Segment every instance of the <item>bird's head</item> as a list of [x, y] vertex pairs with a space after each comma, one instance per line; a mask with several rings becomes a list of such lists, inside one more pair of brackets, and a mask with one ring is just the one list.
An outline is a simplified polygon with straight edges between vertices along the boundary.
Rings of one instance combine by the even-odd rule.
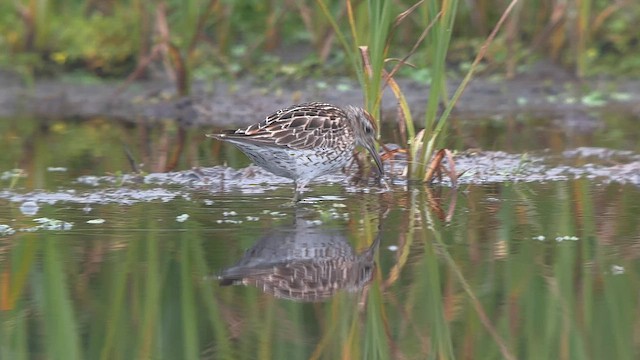
[[371, 115], [365, 110], [359, 107], [351, 106], [345, 107], [345, 111], [348, 117], [355, 136], [356, 144], [365, 148], [372, 156], [381, 175], [384, 174], [383, 165], [382, 161], [375, 147], [377, 132], [377, 126], [375, 121]]

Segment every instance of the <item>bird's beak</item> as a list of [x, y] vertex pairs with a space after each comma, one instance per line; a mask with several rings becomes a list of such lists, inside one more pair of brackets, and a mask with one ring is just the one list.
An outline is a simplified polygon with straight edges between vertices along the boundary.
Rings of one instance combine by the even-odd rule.
[[380, 176], [384, 175], [383, 163], [375, 147], [375, 145], [372, 141], [371, 143], [367, 142], [365, 146], [366, 150], [370, 153], [373, 158], [375, 162]]

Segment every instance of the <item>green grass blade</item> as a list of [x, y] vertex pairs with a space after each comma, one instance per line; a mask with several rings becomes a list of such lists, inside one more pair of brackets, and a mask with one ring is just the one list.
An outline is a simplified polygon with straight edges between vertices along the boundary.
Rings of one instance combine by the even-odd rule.
[[43, 308], [48, 358], [65, 360], [82, 359], [78, 329], [64, 269], [59, 251], [60, 242], [45, 238], [43, 266]]

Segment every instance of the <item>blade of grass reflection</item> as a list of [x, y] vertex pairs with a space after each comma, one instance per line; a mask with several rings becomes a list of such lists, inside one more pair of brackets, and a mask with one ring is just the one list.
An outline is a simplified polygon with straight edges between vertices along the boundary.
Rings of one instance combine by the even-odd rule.
[[76, 321], [71, 300], [69, 294], [64, 271], [58, 248], [62, 244], [44, 236], [44, 257], [43, 280], [44, 284], [43, 303], [43, 309], [46, 341], [48, 358], [57, 359], [82, 359], [78, 335], [78, 325]]
[[[575, 311], [573, 307], [576, 300], [574, 294], [575, 290], [577, 246], [573, 243], [557, 243], [551, 250], [551, 258], [552, 264], [545, 266], [544, 261], [540, 265], [545, 271], [545, 278], [546, 286], [542, 293], [546, 293], [545, 305], [542, 311], [546, 320], [542, 326], [543, 340], [540, 348], [535, 350], [542, 356], [561, 357], [566, 358], [576, 350], [573, 346], [577, 337], [574, 333], [577, 327], [573, 325], [575, 321]], [[557, 182], [554, 186], [553, 203], [546, 204], [542, 213], [553, 215], [544, 222], [555, 235], [575, 234], [571, 209], [571, 201], [566, 183]]]
[[505, 347], [517, 350], [518, 328], [515, 323], [518, 311], [514, 310], [517, 289], [513, 287], [512, 279], [518, 277], [518, 272], [514, 262], [514, 256], [512, 252], [514, 233], [518, 223], [519, 207], [519, 202], [515, 201], [516, 195], [515, 184], [505, 184], [501, 189], [501, 198], [506, 200], [501, 201], [497, 214], [498, 222], [497, 236], [492, 245], [491, 256], [487, 261], [491, 263], [491, 267], [496, 270], [492, 279], [492, 285], [500, 291], [493, 291], [483, 297], [484, 308], [490, 313], [487, 317], [491, 316], [499, 330], [504, 336]]
[[[558, 250], [559, 254], [555, 269], [555, 274], [559, 281], [558, 293], [561, 297], [559, 301], [562, 310], [564, 347], [568, 349], [567, 353], [575, 354], [580, 358], [586, 358], [585, 347], [589, 342], [583, 331], [584, 327], [579, 316], [579, 309], [575, 309], [579, 303], [578, 294], [575, 290], [576, 284], [584, 284], [585, 279], [582, 275], [586, 272], [584, 267], [579, 265], [580, 256], [583, 250], [578, 249], [588, 245], [584, 241], [561, 244]], [[557, 187], [559, 194], [558, 198], [563, 198], [567, 201], [561, 201], [558, 205], [562, 221], [558, 226], [560, 233], [577, 235], [577, 218], [571, 208], [573, 202], [570, 195], [570, 191], [564, 183], [558, 183]], [[584, 260], [589, 259], [591, 255], [587, 255]]]
[[[576, 326], [576, 311], [575, 307], [576, 301], [575, 283], [577, 268], [578, 246], [580, 245], [574, 242], [572, 243], [560, 243], [556, 251], [556, 260], [554, 266], [554, 277], [556, 280], [553, 290], [561, 317], [560, 350], [561, 354], [574, 354], [584, 349], [579, 326]], [[556, 199], [557, 199], [555, 213], [557, 234], [573, 235], [576, 234], [576, 230], [574, 221], [572, 208], [571, 193], [567, 182], [558, 182], [555, 187]]]
[[276, 305], [277, 299], [269, 297], [265, 299], [266, 303], [266, 307], [263, 314], [263, 322], [264, 326], [257, 335], [258, 337], [258, 359], [273, 359], [273, 344], [275, 324], [274, 323], [274, 314], [277, 308]]
[[261, 301], [259, 291], [255, 288], [236, 288], [234, 293], [230, 293], [228, 299], [231, 303], [227, 303], [225, 311], [238, 310], [242, 311], [241, 317], [243, 325], [237, 335], [239, 337], [240, 349], [241, 349], [240, 358], [255, 360], [260, 344], [258, 340], [261, 333], [265, 331], [265, 322], [264, 318], [265, 312], [265, 303]]
[[[264, 321], [263, 317], [265, 309], [264, 308], [265, 304], [259, 300], [258, 290], [253, 288], [246, 288], [244, 292], [236, 290], [228, 298], [228, 302], [223, 309], [223, 314], [229, 311], [229, 317], [234, 316], [238, 316], [241, 324], [238, 331], [232, 333], [232, 338], [239, 342], [240, 354], [239, 358], [244, 359], [255, 359], [258, 352], [259, 343], [258, 340], [260, 332], [264, 332]], [[233, 312], [239, 309], [244, 312], [239, 314]]]
[[368, 311], [365, 312], [366, 319], [365, 324], [365, 340], [364, 345], [365, 349], [363, 353], [365, 359], [386, 359], [390, 358], [390, 349], [389, 347], [390, 339], [388, 327], [388, 322], [384, 308], [382, 298], [382, 293], [379, 284], [379, 278], [370, 285], [368, 293], [369, 294], [367, 304]]
[[[404, 232], [398, 235], [399, 240], [401, 238], [405, 241], [400, 241], [401, 245], [396, 253], [397, 253], [396, 261], [389, 271], [389, 275], [382, 285], [385, 290], [394, 284], [398, 279], [403, 269], [407, 263], [409, 256], [411, 247], [413, 243], [414, 238], [412, 230], [407, 232]], [[409, 217], [409, 223], [411, 224], [405, 227], [400, 227], [403, 229], [413, 229], [413, 217]]]
[[126, 332], [121, 331], [121, 320], [123, 317], [123, 312], [125, 308], [124, 301], [127, 288], [127, 276], [131, 271], [131, 267], [137, 251], [137, 243], [132, 241], [126, 249], [125, 261], [121, 268], [119, 267], [116, 274], [111, 276], [113, 279], [111, 283], [111, 290], [107, 293], [111, 295], [108, 301], [109, 306], [104, 317], [106, 326], [106, 334], [103, 342], [102, 342], [100, 358], [106, 360], [117, 358], [114, 354], [119, 347], [118, 337], [122, 336], [126, 336]]
[[393, 310], [397, 311], [398, 316], [397, 320], [391, 322], [391, 332], [394, 337], [394, 342], [392, 348], [394, 358], [405, 358], [405, 354], [432, 354], [430, 338], [428, 331], [420, 327], [429, 325], [422, 321], [423, 316], [419, 312], [423, 307], [415, 309], [416, 299], [422, 294], [417, 291], [417, 287], [413, 286], [406, 293], [402, 294], [402, 299], [398, 299], [393, 293], [396, 289], [390, 289], [385, 292], [385, 302], [389, 308], [393, 317]]
[[561, 327], [560, 323], [562, 319], [558, 315], [558, 307], [557, 298], [553, 293], [553, 289], [557, 287], [557, 281], [550, 274], [545, 279], [547, 283], [546, 287], [543, 291], [546, 295], [546, 299], [544, 309], [545, 321], [543, 325], [543, 339], [539, 349], [541, 358], [553, 358], [555, 354], [559, 354], [559, 340], [561, 335], [559, 330]]
[[[416, 305], [423, 305], [424, 294], [422, 286], [423, 282], [419, 281], [405, 289], [403, 285], [396, 282], [397, 278], [393, 278], [390, 272], [389, 278], [394, 280], [391, 282], [386, 282], [384, 288], [387, 297], [386, 301], [396, 307], [400, 308], [400, 312], [404, 315], [405, 322], [400, 327], [399, 338], [402, 344], [400, 347], [404, 349], [411, 348], [413, 343], [409, 334], [417, 336], [420, 347], [420, 353], [425, 354], [433, 354], [430, 337], [428, 330], [421, 328], [429, 323], [420, 320], [426, 317], [421, 313], [425, 307]], [[409, 216], [401, 216], [402, 221], [407, 223], [399, 228], [406, 229], [401, 236], [405, 240], [398, 243], [402, 243], [400, 254], [396, 263], [392, 268], [392, 271], [397, 271], [398, 277], [406, 263], [413, 264], [409, 260], [409, 256], [414, 245], [417, 225], [416, 226], [417, 218], [415, 215], [415, 207], [417, 192], [410, 192]], [[395, 295], [403, 292], [402, 299], [398, 299]], [[389, 283], [389, 287], [385, 286]]]
[[[361, 335], [361, 326], [359, 326], [358, 316], [349, 316], [350, 322], [348, 328], [348, 335], [347, 340], [343, 342], [341, 357], [343, 359], [350, 359], [348, 358], [360, 359], [364, 358], [361, 343], [362, 336]], [[344, 302], [339, 302], [343, 311], [338, 316], [338, 320], [343, 320], [340, 324], [347, 324], [344, 320], [348, 318], [344, 316], [345, 305]], [[340, 328], [343, 329], [347, 327], [343, 325]], [[337, 312], [333, 314], [338, 314]]]
[[[573, 182], [578, 226], [582, 230], [580, 236], [582, 240], [580, 244], [582, 262], [594, 258], [594, 244], [596, 250], [599, 249], [596, 242], [595, 215], [588, 179], [578, 179]], [[582, 285], [580, 293], [581, 311], [580, 318], [581, 324], [586, 339], [592, 338], [592, 328], [593, 320], [592, 316], [594, 309], [594, 271], [583, 271], [582, 280]], [[596, 263], [601, 263], [599, 253], [595, 253]]]
[[[606, 333], [609, 335], [607, 343], [611, 358], [620, 359], [637, 359], [637, 353], [634, 357], [634, 344], [635, 340], [633, 334], [637, 334], [637, 316], [629, 316], [628, 314], [637, 314], [637, 302], [638, 304], [637, 288], [629, 285], [626, 280], [629, 279], [628, 275], [609, 275], [604, 284], [605, 308], [600, 313], [608, 315], [604, 319], [606, 322], [597, 328], [610, 329]], [[635, 288], [635, 291], [628, 291]], [[610, 346], [613, 342], [614, 346]]]
[[14, 309], [6, 311], [0, 311], [0, 359], [25, 360], [29, 359], [29, 347], [27, 331], [28, 327], [28, 318], [25, 311], [21, 306]]
[[[237, 353], [232, 353], [232, 359], [255, 359], [260, 345], [258, 340], [261, 332], [265, 331], [264, 321], [266, 301], [263, 300], [268, 298], [268, 296], [263, 296], [258, 288], [252, 287], [234, 287], [222, 289], [220, 286], [214, 287], [217, 291], [215, 297], [220, 316], [223, 322], [228, 325], [227, 331], [229, 334], [229, 339], [224, 341], [232, 341], [233, 348], [237, 349]], [[232, 244], [238, 254], [242, 254], [245, 250], [250, 248], [255, 242], [256, 238], [255, 234], [248, 232], [240, 233], [237, 239]]]
[[439, 266], [439, 260], [436, 255], [435, 248], [430, 240], [432, 232], [436, 238], [438, 234], [433, 227], [433, 222], [431, 219], [431, 215], [423, 206], [426, 202], [423, 192], [418, 195], [412, 196], [411, 213], [414, 214], [419, 213], [421, 222], [425, 244], [423, 262], [425, 278], [424, 287], [420, 288], [421, 292], [419, 296], [425, 299], [426, 317], [424, 324], [431, 324], [431, 347], [435, 352], [434, 357], [453, 359], [454, 357], [452, 341], [449, 329], [449, 325], [444, 316], [444, 310], [442, 302], [441, 278]]
[[[432, 288], [434, 294], [429, 293], [432, 297], [432, 302], [436, 307], [432, 308], [434, 316], [437, 320], [436, 324], [440, 326], [439, 332], [435, 338], [439, 340], [437, 345], [440, 351], [448, 351], [444, 354], [449, 358], [453, 358], [452, 344], [448, 327], [443, 316], [443, 310], [441, 302], [440, 279], [438, 266], [438, 259], [436, 256], [435, 245], [437, 245], [438, 254], [443, 258], [458, 280], [467, 294], [476, 312], [485, 328], [493, 338], [500, 349], [503, 358], [508, 359], [515, 359], [511, 352], [500, 335], [497, 332], [493, 324], [491, 323], [477, 297], [469, 285], [461, 271], [451, 256], [441, 238], [441, 233], [435, 228], [434, 223], [429, 212], [420, 206], [420, 213], [423, 225], [425, 240], [432, 238], [433, 242], [425, 247], [425, 261], [430, 281], [435, 284]], [[441, 342], [444, 336], [447, 340], [444, 347]], [[421, 196], [421, 203], [425, 202], [423, 196]]]
[[186, 232], [192, 236], [186, 235], [180, 239], [180, 279], [181, 285], [180, 300], [182, 319], [182, 324], [184, 347], [184, 355], [186, 359], [195, 359], [199, 358], [199, 347], [198, 334], [196, 330], [198, 327], [197, 319], [195, 313], [194, 290], [193, 286], [192, 269], [190, 251], [190, 243], [195, 242], [194, 239], [186, 237], [192, 237], [194, 233], [193, 231]]
[[[424, 270], [426, 275], [425, 291], [424, 297], [426, 300], [426, 311], [428, 319], [427, 323], [431, 325], [431, 345], [440, 358], [454, 359], [452, 340], [449, 325], [445, 317], [445, 311], [441, 286], [441, 276], [437, 256], [431, 247], [427, 246], [425, 249], [424, 264]], [[428, 242], [428, 236], [424, 239]]]
[[[10, 299], [9, 295], [11, 294], [10, 288], [11, 284], [9, 270], [3, 267], [0, 267], [0, 311], [7, 311], [13, 309], [13, 303]], [[0, 265], [4, 265], [1, 262]]]
[[[549, 354], [555, 357], [558, 353], [560, 358], [568, 358], [575, 355], [577, 359], [587, 358], [584, 348], [584, 343], [581, 336], [579, 326], [577, 326], [573, 307], [575, 300], [569, 293], [574, 292], [574, 287], [569, 285], [569, 289], [563, 289], [566, 283], [563, 278], [573, 277], [573, 267], [569, 268], [573, 261], [567, 260], [568, 256], [560, 254], [558, 259], [554, 265], [556, 277], [552, 283], [551, 292], [553, 299], [551, 308], [553, 309], [554, 316], [559, 319], [556, 328], [558, 347], [558, 352]], [[558, 249], [562, 253], [569, 253], [568, 249]], [[561, 274], [565, 272], [570, 274]]]
[[[226, 325], [221, 316], [219, 305], [219, 300], [214, 297], [214, 290], [212, 281], [206, 280], [201, 282], [201, 298], [207, 311], [207, 316], [214, 333], [215, 357], [219, 359], [234, 359], [231, 347], [229, 334]], [[204, 257], [206, 253], [203, 249], [201, 241], [192, 241], [191, 244], [192, 257], [194, 262], [194, 266], [197, 274], [210, 274], [211, 272], [206, 265], [206, 261]]]
[[523, 338], [526, 339], [526, 358], [531, 359], [542, 359], [549, 358], [550, 346], [547, 342], [548, 338], [544, 330], [547, 323], [549, 311], [548, 302], [548, 298], [545, 285], [540, 277], [536, 277], [529, 282], [524, 294], [522, 304], [524, 308], [524, 331]]
[[183, 336], [181, 306], [181, 293], [175, 289], [180, 289], [181, 285], [180, 257], [180, 238], [175, 238], [170, 240], [161, 242], [162, 246], [159, 247], [160, 271], [161, 276], [160, 279], [161, 288], [160, 299], [160, 310], [155, 339], [155, 343], [153, 356], [169, 359], [180, 359], [184, 357], [184, 352], [186, 339]]
[[358, 313], [354, 307], [352, 302], [346, 300], [349, 296], [343, 293], [339, 293], [332, 299], [328, 305], [329, 309], [324, 308], [319, 305], [314, 307], [316, 318], [319, 319], [319, 326], [318, 331], [322, 335], [313, 351], [308, 359], [333, 358], [361, 358], [359, 345], [360, 335], [360, 328], [357, 315]]
[[[615, 344], [617, 354], [611, 355], [621, 359], [638, 359], [640, 352], [638, 345], [640, 322], [638, 307], [640, 300], [639, 284], [640, 276], [637, 246], [639, 242], [639, 222], [628, 220], [638, 216], [638, 203], [636, 199], [624, 192], [614, 189], [614, 196], [608, 195], [606, 201], [611, 203], [605, 206], [605, 213], [614, 215], [598, 225], [598, 239], [593, 243], [598, 245], [595, 252], [597, 256], [596, 263], [599, 275], [596, 283], [600, 291], [604, 291], [604, 302], [598, 304], [598, 309], [593, 313], [603, 317], [598, 321], [594, 321], [595, 324], [593, 328], [601, 331], [591, 339], [599, 338], [602, 343], [599, 350], [603, 354], [610, 352], [611, 344]], [[630, 232], [625, 236], [626, 231]]]
[[[558, 303], [551, 291], [557, 282], [552, 273], [552, 269], [549, 263], [554, 259], [555, 249], [552, 243], [545, 247], [535, 247], [538, 251], [538, 257], [524, 249], [520, 252], [528, 255], [522, 258], [529, 263], [531, 276], [520, 286], [524, 286], [522, 298], [524, 328], [523, 338], [526, 345], [526, 358], [537, 358], [542, 359], [557, 358], [559, 351], [558, 344], [560, 324], [561, 319], [558, 315]], [[537, 236], [556, 231], [555, 223], [557, 200], [555, 196], [545, 196], [541, 193], [534, 193], [529, 196], [535, 200], [532, 211], [534, 215], [529, 220], [534, 227]], [[522, 196], [526, 196], [524, 192], [517, 192]], [[517, 263], [520, 259], [511, 259]]]
[[[544, 281], [537, 275], [541, 266], [540, 259], [544, 257], [544, 248], [540, 242], [532, 240], [547, 229], [539, 221], [533, 199], [537, 199], [540, 195], [533, 191], [529, 184], [510, 184], [501, 188], [501, 198], [507, 200], [500, 202], [500, 208], [498, 212], [500, 241], [505, 244], [504, 248], [505, 254], [496, 265], [502, 270], [499, 275], [505, 280], [501, 281], [502, 289], [494, 295], [495, 300], [489, 308], [508, 308], [504, 312], [505, 321], [502, 327], [505, 338], [511, 350], [521, 348], [523, 353], [529, 354], [524, 358], [541, 358], [539, 348], [542, 341], [545, 316], [539, 316], [544, 313], [546, 308]], [[509, 294], [503, 307], [504, 298], [502, 294]], [[523, 346], [522, 339], [526, 339]]]
[[[390, 358], [390, 352], [389, 344], [391, 340], [387, 315], [382, 298], [382, 290], [380, 285], [382, 280], [382, 275], [379, 266], [376, 266], [375, 279], [367, 286], [365, 302], [361, 307], [367, 310], [362, 312], [366, 318], [365, 321], [365, 331], [364, 352], [365, 358]], [[378, 237], [381, 230], [381, 225], [376, 225], [365, 205], [360, 212], [363, 216], [364, 223], [370, 226], [364, 226], [365, 232], [364, 238], [368, 240], [367, 243], [371, 244], [379, 239], [373, 239]], [[378, 252], [374, 255], [378, 258]], [[380, 223], [383, 220], [379, 219]]]
[[146, 257], [145, 262], [146, 269], [144, 281], [144, 288], [141, 292], [139, 297], [142, 301], [143, 310], [142, 313], [140, 333], [140, 341], [137, 350], [137, 359], [149, 359], [154, 357], [153, 351], [157, 328], [157, 320], [159, 317], [160, 307], [161, 281], [160, 279], [161, 275], [159, 263], [157, 233], [151, 230], [148, 234], [145, 240], [146, 246], [144, 253]]
[[[278, 328], [289, 328], [289, 333], [284, 335], [287, 341], [281, 341], [276, 343], [276, 348], [274, 353], [275, 359], [303, 359], [307, 357], [308, 353], [305, 344], [303, 340], [305, 332], [304, 324], [306, 324], [303, 313], [305, 306], [299, 303], [289, 301], [285, 302], [279, 302], [281, 309], [287, 316], [289, 324], [284, 326], [280, 323]], [[277, 335], [282, 337], [283, 334], [278, 331]]]
[[29, 360], [29, 341], [28, 328], [29, 330], [28, 318], [25, 313], [20, 312], [22, 313], [17, 316], [17, 320], [15, 326], [16, 339], [15, 344], [16, 344], [15, 348], [18, 349], [18, 354], [14, 354], [10, 357], [1, 357], [4, 359], [6, 358], [18, 360]]
[[7, 305], [12, 308], [22, 293], [34, 263], [35, 257], [40, 247], [41, 242], [36, 240], [34, 234], [25, 234], [24, 237], [17, 238], [16, 242], [14, 244], [11, 259], [12, 275], [10, 281], [10, 297]]
[[[619, 225], [613, 218], [606, 219], [599, 229], [595, 228], [597, 216], [593, 214], [590, 218], [586, 218], [586, 214], [595, 213], [589, 199], [585, 202], [584, 211], [585, 223], [580, 243], [583, 247], [588, 243], [594, 246], [594, 256], [593, 267], [585, 266], [583, 272], [588, 273], [594, 278], [593, 282], [596, 287], [592, 292], [594, 297], [598, 295], [604, 301], [595, 301], [589, 304], [594, 308], [590, 312], [593, 325], [586, 327], [593, 332], [593, 336], [585, 337], [593, 343], [592, 353], [604, 355], [611, 358], [622, 359], [637, 359], [638, 331], [639, 327], [637, 306], [638, 302], [638, 273], [631, 264], [637, 264], [637, 256], [633, 254], [621, 254], [619, 249], [614, 251], [619, 240], [613, 238], [618, 236], [611, 227]], [[609, 200], [611, 204], [606, 206], [606, 213], [627, 213], [628, 209], [623, 208], [625, 203], [630, 200], [621, 193], [619, 193]], [[613, 265], [619, 262], [623, 263], [630, 262], [620, 267], [625, 270], [621, 273], [614, 272]], [[615, 216], [616, 220], [621, 217]]]

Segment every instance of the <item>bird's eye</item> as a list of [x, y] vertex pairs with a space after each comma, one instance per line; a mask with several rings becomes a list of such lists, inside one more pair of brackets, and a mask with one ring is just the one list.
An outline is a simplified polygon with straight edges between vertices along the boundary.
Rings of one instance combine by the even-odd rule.
[[371, 127], [367, 126], [366, 125], [364, 129], [366, 134], [372, 134], [373, 130]]

